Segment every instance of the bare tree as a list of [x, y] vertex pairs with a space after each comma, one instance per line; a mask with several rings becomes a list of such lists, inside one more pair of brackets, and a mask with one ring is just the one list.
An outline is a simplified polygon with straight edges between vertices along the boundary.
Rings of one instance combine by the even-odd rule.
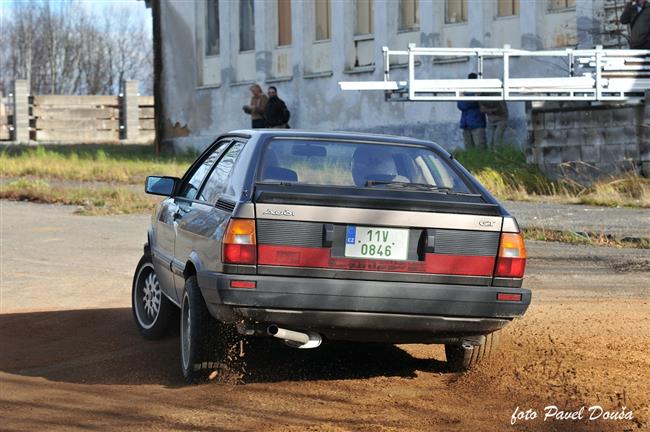
[[0, 68], [3, 72], [0, 78], [0, 90], [7, 92], [15, 79], [26, 79], [30, 81], [32, 94], [115, 94], [119, 89], [121, 79], [136, 79], [142, 83], [142, 91], [150, 93], [152, 85], [152, 45], [150, 32], [145, 28], [143, 20], [134, 16], [126, 9], [113, 6], [103, 11], [90, 12], [77, 1], [15, 1], [11, 13], [1, 18], [0, 55]]

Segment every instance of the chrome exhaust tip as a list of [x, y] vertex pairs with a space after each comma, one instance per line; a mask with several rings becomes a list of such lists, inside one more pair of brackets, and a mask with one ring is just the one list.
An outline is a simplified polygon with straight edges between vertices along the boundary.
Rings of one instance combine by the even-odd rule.
[[273, 337], [283, 340], [288, 345], [292, 347], [304, 349], [317, 348], [322, 342], [322, 337], [317, 333], [311, 332], [305, 333], [281, 328], [274, 324], [267, 326], [267, 334]]

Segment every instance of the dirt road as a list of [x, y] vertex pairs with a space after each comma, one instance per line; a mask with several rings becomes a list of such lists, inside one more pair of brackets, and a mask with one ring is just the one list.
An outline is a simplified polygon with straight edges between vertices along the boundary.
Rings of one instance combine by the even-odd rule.
[[[70, 208], [1, 201], [0, 430], [253, 430], [288, 431], [397, 430], [492, 431], [513, 430], [604, 431], [645, 430], [650, 429], [650, 253], [646, 250], [579, 247], [530, 241], [527, 286], [534, 290], [533, 304], [525, 317], [511, 324], [503, 334], [503, 347], [491, 363], [463, 376], [446, 371], [443, 352], [438, 346], [410, 345], [399, 346], [335, 344], [308, 351], [293, 350], [268, 340], [248, 345], [245, 356], [233, 362], [233, 372], [221, 374], [215, 381], [199, 386], [186, 386], [180, 377], [177, 333], [160, 342], [144, 342], [132, 322], [129, 301], [131, 272], [140, 255], [148, 216], [86, 217], [73, 215]], [[589, 410], [579, 420], [544, 419], [548, 404], [569, 411], [597, 405], [633, 420], [589, 419]], [[510, 423], [515, 408], [536, 410], [538, 418]]]

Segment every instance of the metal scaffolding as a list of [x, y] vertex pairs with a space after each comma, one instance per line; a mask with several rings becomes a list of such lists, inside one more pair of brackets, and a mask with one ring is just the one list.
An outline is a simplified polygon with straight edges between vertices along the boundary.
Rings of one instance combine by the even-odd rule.
[[[383, 46], [384, 66], [384, 81], [340, 81], [341, 90], [384, 90], [387, 100], [404, 101], [454, 101], [463, 100], [550, 101], [619, 101], [642, 100], [650, 87], [650, 50], [626, 50], [597, 48], [593, 49], [572, 49], [541, 51], [531, 51], [512, 49], [507, 45], [502, 48], [423, 48], [410, 43], [406, 51], [395, 51]], [[416, 78], [416, 66], [428, 57], [437, 57], [446, 61], [464, 59], [475, 59], [478, 79], [428, 79]], [[566, 74], [562, 76], [511, 77], [511, 65], [513, 60], [522, 58], [555, 58], [565, 66]], [[391, 79], [391, 67], [396, 68], [395, 59], [407, 57], [408, 77], [407, 81]], [[502, 61], [501, 78], [487, 78], [483, 75], [485, 59]], [[404, 62], [396, 64], [404, 68]]]

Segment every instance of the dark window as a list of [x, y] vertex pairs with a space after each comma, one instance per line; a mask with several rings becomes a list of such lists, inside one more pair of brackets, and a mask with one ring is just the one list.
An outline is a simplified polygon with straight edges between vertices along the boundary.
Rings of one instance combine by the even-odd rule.
[[206, 6], [207, 10], [206, 16], [205, 39], [206, 39], [205, 54], [207, 56], [219, 55], [219, 45], [220, 41], [219, 34], [219, 0], [207, 0]]
[[469, 192], [467, 186], [445, 159], [427, 147], [406, 146], [394, 144], [372, 144], [352, 142], [295, 140], [275, 139], [268, 144], [265, 151], [259, 175], [259, 182], [287, 182], [328, 186], [366, 187], [373, 186], [371, 182], [392, 183], [398, 186], [407, 186], [410, 182], [450, 189], [459, 192]]
[[255, 50], [255, 33], [254, 10], [254, 5], [253, 0], [240, 0], [239, 5], [239, 26], [240, 52]]
[[208, 178], [199, 196], [198, 200], [211, 203], [215, 203], [224, 190], [228, 178], [231, 172], [237, 158], [245, 144], [241, 142], [237, 142], [228, 149], [215, 167]]
[[195, 170], [186, 183], [184, 183], [178, 196], [192, 200], [196, 199], [197, 193], [203, 181], [215, 163], [219, 158], [225, 149], [227, 148], [231, 141], [229, 140], [221, 143], [218, 146], [211, 154], [204, 159], [202, 163], [195, 168]]

